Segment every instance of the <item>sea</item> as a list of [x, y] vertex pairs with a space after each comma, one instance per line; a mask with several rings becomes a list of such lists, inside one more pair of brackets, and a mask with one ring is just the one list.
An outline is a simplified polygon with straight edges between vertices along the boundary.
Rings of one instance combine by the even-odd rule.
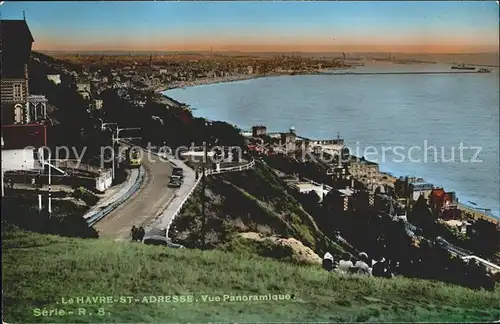
[[[495, 217], [500, 218], [499, 119], [499, 68], [491, 68], [493, 73], [460, 73], [444, 64], [403, 64], [366, 62], [365, 65], [345, 70], [336, 70], [324, 75], [302, 75], [269, 77], [167, 90], [165, 95], [191, 106], [194, 116], [215, 120], [225, 121], [245, 130], [250, 130], [253, 125], [266, 125], [269, 132], [287, 131], [294, 126], [297, 135], [313, 139], [333, 139], [339, 136], [344, 139], [352, 154], [380, 164], [380, 170], [399, 177], [406, 175], [420, 177], [430, 183], [456, 193], [460, 202], [473, 207], [488, 208]], [[451, 74], [345, 74], [345, 72], [364, 73], [412, 72], [455, 72]]]

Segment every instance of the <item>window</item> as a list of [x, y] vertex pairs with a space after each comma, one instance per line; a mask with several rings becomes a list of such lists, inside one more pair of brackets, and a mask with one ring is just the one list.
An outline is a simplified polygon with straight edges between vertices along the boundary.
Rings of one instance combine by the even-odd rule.
[[17, 98], [22, 98], [22, 89], [20, 84], [14, 84], [13, 87], [13, 94], [14, 98], [19, 99]]
[[21, 123], [23, 120], [23, 107], [20, 105], [16, 105], [14, 111], [14, 118], [15, 123]]

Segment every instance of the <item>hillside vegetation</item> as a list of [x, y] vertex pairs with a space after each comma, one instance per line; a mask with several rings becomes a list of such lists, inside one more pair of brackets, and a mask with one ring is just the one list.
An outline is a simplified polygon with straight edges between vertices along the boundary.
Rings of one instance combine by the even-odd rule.
[[[500, 315], [500, 292], [473, 291], [468, 289], [435, 282], [397, 278], [390, 280], [373, 278], [345, 277], [325, 272], [320, 266], [299, 266], [255, 256], [245, 256], [219, 251], [205, 251], [148, 246], [135, 243], [90, 239], [64, 238], [10, 229], [4, 232], [3, 251], [4, 322], [86, 323], [95, 322], [184, 322], [229, 321], [233, 322], [320, 321], [484, 321], [496, 320]], [[125, 303], [63, 304], [62, 298], [91, 297], [108, 296], [119, 301], [120, 297], [133, 296], [132, 304]], [[289, 295], [287, 300], [267, 301], [223, 301], [224, 295], [242, 296], [269, 295]], [[170, 295], [194, 296], [191, 303], [144, 302], [144, 297], [151, 301], [151, 296], [166, 296]], [[88, 315], [38, 316], [38, 308], [57, 309], [76, 312], [83, 307]], [[203, 296], [221, 296], [221, 302], [208, 302]]]
[[302, 263], [290, 249], [288, 253], [281, 248], [274, 249], [271, 240], [252, 239], [252, 235], [238, 235], [247, 232], [259, 233], [265, 236], [275, 236], [295, 239], [321, 256], [327, 251], [338, 257], [343, 252], [343, 248], [326, 236], [318, 227], [312, 216], [308, 214], [294, 197], [287, 193], [285, 184], [266, 166], [258, 163], [254, 169], [242, 172], [229, 173], [208, 177], [206, 193], [207, 197], [206, 207], [207, 223], [206, 244], [201, 243], [200, 239], [203, 220], [201, 216], [202, 194], [202, 185], [198, 187], [174, 222], [171, 233], [173, 239], [189, 247], [222, 249], [226, 251], [243, 253], [247, 252]]

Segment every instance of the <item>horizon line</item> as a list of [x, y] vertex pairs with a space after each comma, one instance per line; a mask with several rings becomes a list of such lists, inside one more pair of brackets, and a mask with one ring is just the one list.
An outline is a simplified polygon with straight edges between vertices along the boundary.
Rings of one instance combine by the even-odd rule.
[[191, 52], [200, 53], [226, 53], [230, 52], [239, 53], [303, 53], [307, 54], [310, 53], [360, 53], [376, 53], [409, 54], [443, 54], [441, 55], [450, 54], [498, 54], [500, 51], [481, 51], [475, 52], [471, 51], [463, 52], [437, 52], [395, 51], [340, 51], [323, 51], [279, 50], [244, 51], [238, 50], [216, 50], [212, 51], [208, 49], [197, 49], [189, 50], [185, 49], [181, 50], [157, 50], [159, 49], [152, 50], [142, 49], [138, 50], [118, 49], [34, 49], [31, 51], [40, 52], [44, 51], [47, 52], [117, 52], [126, 52], [162, 53], [193, 53]]

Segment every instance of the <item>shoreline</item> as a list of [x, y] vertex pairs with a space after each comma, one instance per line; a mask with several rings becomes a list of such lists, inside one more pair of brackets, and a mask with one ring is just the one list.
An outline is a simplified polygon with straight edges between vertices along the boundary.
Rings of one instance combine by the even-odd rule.
[[[269, 77], [287, 76], [310, 75], [321, 75], [321, 72], [312, 72], [308, 73], [299, 73], [295, 74], [285, 73], [274, 73], [255, 75], [238, 75], [214, 78], [191, 81], [187, 81], [175, 86], [164, 89], [166, 87], [158, 87], [158, 90], [155, 90], [155, 94], [161, 95], [169, 99], [179, 103], [180, 106], [189, 106], [189, 103], [181, 103], [174, 99], [164, 94], [163, 92], [170, 90], [182, 88], [193, 87], [204, 85], [209, 85], [223, 83], [230, 83], [240, 81]], [[500, 226], [500, 216], [498, 217], [490, 213], [490, 214], [463, 203], [458, 203], [459, 209], [466, 212], [470, 212], [474, 215], [473, 219], [483, 219], [494, 223], [498, 226]], [[392, 178], [398, 178], [397, 175], [390, 172], [378, 170], [380, 174], [387, 176], [388, 180]], [[233, 126], [237, 126], [224, 121], [225, 122]]]
[[[158, 94], [164, 95], [163, 92], [170, 90], [182, 88], [193, 87], [204, 85], [210, 85], [222, 83], [228, 83], [240, 81], [256, 79], [268, 77], [287, 76], [292, 76], [291, 74], [281, 73], [270, 73], [268, 74], [250, 74], [234, 75], [221, 77], [211, 78], [207, 78], [191, 81], [184, 81], [170, 86], [164, 85], [158, 87], [153, 91]], [[307, 75], [311, 73], [309, 73], [295, 74], [298, 75]], [[173, 100], [172, 98], [169, 99]]]

